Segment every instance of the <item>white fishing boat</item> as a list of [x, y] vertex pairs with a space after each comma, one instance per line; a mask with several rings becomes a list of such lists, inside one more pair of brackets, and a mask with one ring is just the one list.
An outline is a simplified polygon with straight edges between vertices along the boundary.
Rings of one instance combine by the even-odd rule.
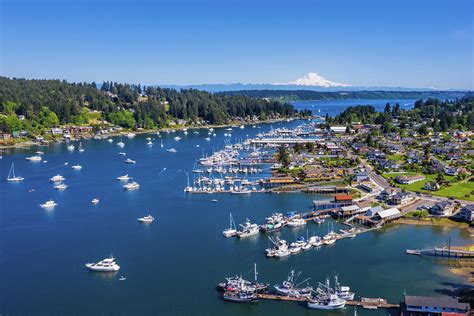
[[117, 180], [122, 181], [127, 181], [131, 179], [128, 174], [125, 174], [125, 175], [117, 177]]
[[45, 203], [41, 204], [40, 205], [41, 208], [48, 209], [53, 208], [58, 205], [57, 203], [50, 199], [51, 200], [46, 201]]
[[38, 162], [42, 160], [42, 157], [39, 155], [35, 155], [33, 156], [27, 157], [24, 159], [31, 161]]
[[112, 257], [104, 259], [103, 260], [97, 263], [88, 263], [84, 265], [89, 269], [93, 271], [102, 272], [115, 272], [119, 270], [120, 266], [115, 262], [115, 258]]
[[348, 286], [342, 286], [340, 285], [338, 280], [338, 276], [337, 275], [334, 277], [335, 287], [335, 294], [342, 299], [350, 301], [354, 299], [355, 293], [350, 291], [350, 287]]
[[127, 190], [135, 190], [139, 188], [141, 186], [138, 183], [134, 181], [135, 182], [128, 183], [122, 186]]
[[232, 237], [237, 235], [237, 230], [236, 225], [234, 221], [231, 213], [230, 212], [230, 217], [229, 222], [230, 220], [229, 228], [228, 228], [223, 231], [223, 235], [226, 237]]
[[331, 294], [325, 297], [308, 299], [307, 304], [308, 307], [313, 309], [328, 310], [332, 310], [344, 308], [347, 301], [339, 297], [335, 294]]
[[237, 237], [241, 238], [253, 236], [259, 233], [260, 229], [259, 225], [251, 223], [249, 219], [246, 219], [245, 223], [244, 224], [240, 224], [241, 228], [241, 230], [236, 233], [237, 235]]
[[174, 148], [169, 148], [171, 149], [167, 149], [166, 151], [171, 153], [175, 153], [178, 151]]
[[24, 180], [24, 178], [20, 176], [16, 176], [15, 173], [14, 167], [14, 163], [12, 163], [7, 179], [7, 181], [12, 182], [19, 182]]
[[52, 182], [60, 182], [65, 180], [65, 178], [61, 175], [57, 174], [59, 175], [56, 175], [52, 177], [49, 179], [51, 183]]
[[80, 165], [74, 165], [73, 164], [72, 169], [77, 170], [81, 170], [82, 168], [82, 166]]
[[99, 203], [99, 199], [97, 198], [93, 198], [95, 199], [92, 199], [91, 203], [94, 204], [94, 205]]
[[150, 215], [148, 215], [141, 218], [138, 218], [137, 220], [142, 223], [152, 223], [154, 221], [154, 217]]
[[134, 164], [137, 162], [129, 158], [127, 158], [124, 162], [128, 164]]
[[63, 190], [67, 189], [68, 186], [66, 184], [62, 183], [54, 185], [54, 188], [58, 190]]

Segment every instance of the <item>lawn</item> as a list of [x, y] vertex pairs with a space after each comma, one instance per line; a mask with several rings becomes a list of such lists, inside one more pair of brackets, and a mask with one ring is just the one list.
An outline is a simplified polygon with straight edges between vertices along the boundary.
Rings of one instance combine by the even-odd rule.
[[[406, 185], [396, 184], [399, 187], [408, 191], [427, 193], [437, 196], [448, 197], [453, 197], [464, 200], [474, 201], [474, 195], [470, 193], [474, 190], [474, 182], [470, 181], [454, 183], [448, 187], [444, 187], [437, 191], [429, 191], [423, 189], [424, 185], [427, 181], [435, 181], [437, 174], [423, 174], [426, 178], [425, 180]], [[422, 173], [406, 172], [408, 173], [397, 173], [383, 174], [383, 177], [388, 178], [395, 178], [400, 175], [410, 176]], [[455, 181], [455, 177], [445, 175], [445, 179], [449, 181]], [[467, 194], [471, 195], [468, 197], [464, 196]]]

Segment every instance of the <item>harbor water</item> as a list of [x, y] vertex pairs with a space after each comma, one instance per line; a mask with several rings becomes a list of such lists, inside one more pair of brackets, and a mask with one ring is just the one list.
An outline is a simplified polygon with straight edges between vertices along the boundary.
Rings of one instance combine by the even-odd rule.
[[[210, 315], [327, 315], [324, 311], [309, 310], [304, 304], [292, 302], [264, 301], [251, 304], [224, 303], [221, 292], [216, 292], [215, 285], [226, 277], [240, 274], [249, 279], [253, 278], [253, 264], [257, 263], [259, 280], [273, 285], [284, 280], [291, 268], [302, 272], [300, 279], [310, 278], [314, 287], [327, 276], [338, 275], [342, 284], [351, 286], [357, 297], [381, 297], [398, 304], [404, 293], [420, 295], [440, 295], [448, 293], [464, 282], [463, 278], [452, 275], [446, 267], [435, 262], [434, 258], [405, 255], [406, 248], [422, 248], [444, 244], [447, 237], [451, 237], [452, 244], [466, 244], [469, 237], [460, 230], [431, 227], [393, 226], [360, 235], [353, 239], [340, 240], [333, 245], [311, 250], [282, 259], [266, 258], [263, 250], [270, 246], [267, 235], [261, 234], [246, 239], [224, 238], [221, 231], [229, 226], [229, 211], [239, 225], [247, 218], [259, 223], [274, 212], [303, 211], [311, 210], [313, 200], [328, 197], [298, 193], [233, 195], [229, 194], [187, 194], [182, 191], [195, 162], [201, 155], [223, 147], [225, 129], [216, 129], [217, 136], [206, 142], [207, 129], [200, 129], [198, 134], [162, 133], [163, 149], [157, 134], [139, 135], [132, 139], [123, 137], [125, 148], [121, 149], [115, 144], [122, 138], [115, 136], [113, 144], [103, 140], [82, 140], [83, 152], [69, 151], [65, 142], [48, 146], [5, 151], [0, 162], [1, 177], [0, 190], [0, 314], [111, 314]], [[284, 228], [278, 235], [290, 242], [301, 236], [327, 233], [328, 223], [320, 225], [309, 223], [301, 228]], [[234, 141], [282, 126], [293, 127], [302, 122], [293, 121], [275, 124], [263, 124], [256, 127], [235, 128], [230, 139]], [[122, 269], [116, 273], [95, 273], [87, 270], [83, 264], [101, 260], [113, 253]], [[127, 192], [116, 178], [127, 173], [142, 186], [137, 190]], [[57, 174], [63, 175], [68, 188], [63, 191], [55, 190], [48, 179]], [[25, 178], [23, 182], [7, 184], [6, 177], [13, 161], [16, 174]], [[44, 151], [43, 162], [31, 162], [24, 159], [38, 150]], [[41, 209], [39, 205], [51, 198], [59, 205], [52, 210]], [[155, 217], [154, 223], [148, 225], [139, 223], [136, 219], [149, 214]], [[369, 311], [358, 309], [358, 315], [387, 315], [385, 310]], [[331, 314], [353, 314], [352, 306]], [[155, 138], [153, 146], [146, 146], [146, 137]], [[124, 164], [126, 157], [136, 160], [136, 164]], [[72, 170], [71, 165], [82, 164], [82, 170]], [[166, 152], [171, 146], [177, 149], [176, 153]], [[90, 202], [94, 197], [101, 201], [95, 205]], [[117, 155], [121, 151], [127, 152], [127, 157]], [[173, 139], [178, 134], [184, 139], [178, 141]], [[118, 281], [122, 275], [126, 281]], [[336, 223], [334, 228], [343, 228]]]

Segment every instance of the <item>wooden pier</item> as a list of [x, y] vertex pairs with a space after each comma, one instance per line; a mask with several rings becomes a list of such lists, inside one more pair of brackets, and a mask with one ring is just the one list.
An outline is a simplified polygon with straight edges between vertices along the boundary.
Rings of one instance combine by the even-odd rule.
[[[359, 300], [354, 300], [345, 302], [347, 306], [355, 306], [370, 309], [384, 308], [387, 309], [397, 309], [400, 307], [399, 304], [394, 304], [388, 303], [386, 299], [378, 298], [362, 298]], [[309, 296], [286, 296], [264, 293], [266, 294], [257, 294], [258, 299], [277, 300], [281, 301], [302, 302], [306, 302]]]
[[442, 257], [463, 258], [474, 258], [474, 251], [463, 250], [454, 248], [446, 247], [432, 247], [434, 248], [418, 249], [407, 249], [406, 252], [407, 254], [416, 255], [422, 255], [424, 254], [438, 256]]

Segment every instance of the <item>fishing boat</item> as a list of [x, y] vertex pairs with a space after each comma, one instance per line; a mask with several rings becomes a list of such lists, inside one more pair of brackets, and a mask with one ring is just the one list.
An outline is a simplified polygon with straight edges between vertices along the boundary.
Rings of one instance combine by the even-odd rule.
[[253, 302], [257, 302], [258, 298], [256, 294], [254, 293], [249, 293], [241, 291], [235, 292], [230, 291], [226, 291], [223, 295], [223, 299], [227, 301], [245, 303]]
[[240, 224], [241, 228], [241, 230], [236, 232], [237, 236], [237, 237], [242, 238], [253, 236], [259, 233], [259, 225], [251, 223], [249, 219], [247, 218], [244, 224]]
[[230, 291], [232, 292], [241, 291], [249, 293], [264, 293], [268, 291], [269, 286], [270, 285], [266, 283], [262, 283], [258, 281], [258, 276], [257, 267], [254, 262], [254, 280], [253, 282], [243, 279], [242, 276], [238, 276], [226, 278], [226, 281], [218, 284], [216, 288], [221, 291]]
[[15, 174], [14, 163], [12, 163], [7, 179], [7, 181], [12, 182], [19, 182], [24, 180], [24, 178], [20, 176], [16, 176]]
[[42, 159], [43, 158], [39, 155], [33, 155], [35, 156], [26, 157], [25, 159], [30, 161], [37, 162], [41, 161]]
[[141, 218], [138, 218], [137, 220], [142, 223], [152, 223], [154, 221], [154, 217], [150, 215], [148, 215]]
[[174, 148], [169, 148], [171, 149], [167, 149], [166, 151], [171, 153], [175, 153], [178, 151]]
[[58, 204], [54, 202], [54, 201], [50, 199], [50, 200], [42, 204], [40, 204], [40, 207], [46, 209], [54, 208], [54, 207], [58, 205]]
[[354, 299], [355, 293], [350, 291], [350, 287], [348, 286], [342, 286], [340, 285], [338, 280], [338, 276], [336, 275], [334, 278], [335, 287], [335, 291], [336, 295], [342, 299], [351, 301], [352, 300]]
[[93, 198], [95, 199], [92, 199], [91, 203], [95, 205], [99, 203], [99, 199], [97, 198]]
[[[303, 296], [308, 296], [312, 293], [313, 288], [308, 284], [309, 278], [308, 278], [297, 284], [295, 284], [297, 279], [302, 272], [299, 272], [295, 274], [295, 270], [291, 270], [286, 281], [285, 281], [280, 284], [276, 284], [274, 287], [278, 294], [286, 296], [294, 296], [298, 297]], [[306, 286], [300, 287], [302, 283], [306, 283]]]
[[230, 224], [229, 223], [229, 228], [228, 228], [223, 231], [223, 235], [226, 237], [233, 237], [237, 235], [237, 230], [236, 225], [233, 219], [232, 214], [231, 212], [229, 215], [230, 216], [229, 220]]
[[59, 175], [56, 175], [52, 177], [49, 179], [51, 183], [52, 182], [60, 182], [65, 180], [66, 179], [62, 176], [58, 174]]
[[317, 298], [312, 298], [308, 299], [307, 304], [308, 307], [313, 309], [328, 310], [332, 310], [344, 308], [347, 301], [339, 297], [335, 294], [330, 294], [329, 296]]
[[261, 230], [266, 233], [270, 233], [280, 231], [283, 227], [283, 222], [278, 222], [274, 223], [268, 223], [264, 224], [261, 226]]
[[95, 263], [89, 263], [85, 264], [86, 267], [92, 271], [103, 272], [115, 272], [119, 270], [120, 266], [115, 262], [115, 258], [112, 257], [104, 259], [102, 261]]
[[74, 165], [73, 164], [72, 169], [77, 170], [81, 170], [82, 168], [82, 166], [80, 165]]
[[133, 179], [127, 174], [125, 174], [125, 175], [117, 177], [117, 180], [122, 181], [128, 181], [129, 179]]
[[124, 162], [125, 163], [130, 164], [134, 164], [137, 162], [129, 158], [127, 158]]
[[139, 188], [141, 186], [138, 183], [134, 181], [135, 182], [128, 183], [122, 186], [127, 190], [135, 190]]
[[67, 189], [68, 186], [66, 184], [62, 183], [54, 185], [54, 188], [58, 190], [63, 190]]

